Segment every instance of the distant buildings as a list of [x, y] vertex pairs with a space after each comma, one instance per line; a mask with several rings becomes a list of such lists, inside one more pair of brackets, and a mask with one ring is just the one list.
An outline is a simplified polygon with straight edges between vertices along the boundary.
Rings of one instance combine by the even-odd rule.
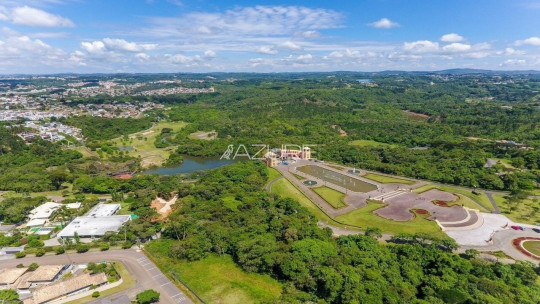
[[30, 212], [28, 216], [30, 220], [48, 220], [55, 211], [62, 207], [62, 204], [53, 202], [46, 202], [35, 208], [31, 211]]

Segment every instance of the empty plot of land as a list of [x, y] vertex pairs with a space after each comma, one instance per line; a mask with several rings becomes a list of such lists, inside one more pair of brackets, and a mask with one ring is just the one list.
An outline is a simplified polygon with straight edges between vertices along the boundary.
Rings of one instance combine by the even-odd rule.
[[207, 132], [203, 131], [196, 131], [198, 132], [191, 133], [188, 137], [191, 139], [208, 140], [212, 140], [216, 139], [218, 134], [217, 133], [216, 131], [211, 131]]

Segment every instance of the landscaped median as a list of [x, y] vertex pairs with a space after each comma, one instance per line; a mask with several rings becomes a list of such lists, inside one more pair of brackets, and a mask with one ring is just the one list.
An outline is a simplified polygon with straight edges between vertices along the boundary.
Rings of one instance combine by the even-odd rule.
[[339, 209], [347, 206], [347, 204], [343, 201], [345, 194], [343, 194], [343, 193], [333, 189], [326, 186], [322, 186], [320, 187], [310, 188], [335, 209]]
[[527, 256], [534, 259], [539, 260], [540, 260], [540, 238], [530, 237], [521, 237], [514, 239], [512, 242], [514, 247], [522, 253]]

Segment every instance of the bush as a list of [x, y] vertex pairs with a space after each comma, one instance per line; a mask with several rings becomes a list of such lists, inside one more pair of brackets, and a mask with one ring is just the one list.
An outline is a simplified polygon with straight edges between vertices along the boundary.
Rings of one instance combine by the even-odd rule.
[[84, 253], [88, 251], [89, 250], [89, 246], [82, 244], [80, 244], [76, 246], [76, 249], [77, 253]]
[[45, 249], [41, 248], [37, 250], [36, 251], [35, 253], [36, 257], [40, 257], [44, 255], [45, 255], [46, 252]]
[[39, 265], [37, 263], [33, 263], [29, 265], [28, 268], [29, 271], [35, 271], [38, 267], [39, 269]]
[[154, 290], [150, 289], [142, 292], [136, 295], [137, 303], [140, 304], [145, 304], [154, 303], [159, 301], [160, 293], [159, 293]]
[[99, 297], [100, 296], [100, 292], [98, 291], [96, 291], [92, 293], [92, 297], [95, 298]]
[[133, 243], [129, 241], [125, 241], [127, 242], [122, 243], [122, 248], [124, 249], [128, 249], [132, 247]]
[[17, 252], [15, 255], [16, 258], [24, 258], [26, 256], [26, 252], [22, 251], [21, 252]]
[[65, 248], [63, 247], [57, 247], [55, 250], [55, 251], [57, 255], [64, 254], [65, 252]]
[[109, 250], [110, 246], [109, 244], [105, 243], [104, 243], [100, 245], [100, 249], [101, 251], [105, 251]]

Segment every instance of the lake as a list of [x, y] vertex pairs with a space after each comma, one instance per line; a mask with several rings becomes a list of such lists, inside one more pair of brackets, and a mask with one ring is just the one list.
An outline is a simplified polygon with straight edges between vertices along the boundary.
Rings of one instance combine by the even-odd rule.
[[154, 169], [150, 169], [143, 172], [143, 174], [173, 175], [190, 173], [203, 170], [209, 170], [218, 168], [236, 162], [235, 160], [220, 160], [219, 157], [208, 157], [210, 158], [201, 157], [183, 156], [184, 160], [182, 164], [178, 166], [174, 167], [162, 167]]

